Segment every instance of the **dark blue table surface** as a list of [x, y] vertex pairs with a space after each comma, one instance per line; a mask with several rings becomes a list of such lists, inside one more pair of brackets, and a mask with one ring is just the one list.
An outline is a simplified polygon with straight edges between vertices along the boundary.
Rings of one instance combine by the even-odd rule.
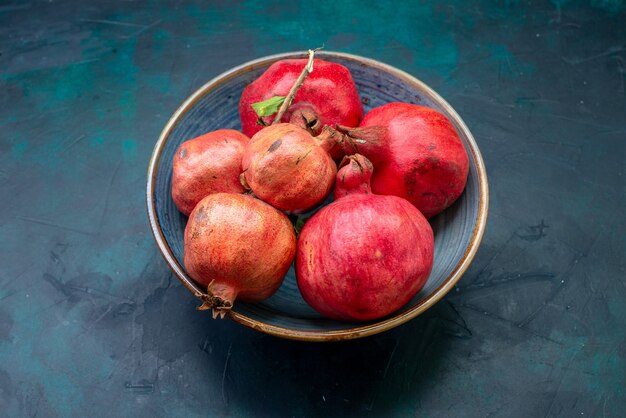
[[[334, 2], [85, 2], [74, 1], [22, 2], [11, 0], [0, 2], [0, 410], [6, 416], [250, 416], [427, 416], [431, 417], [470, 416], [624, 416], [626, 412], [626, 3], [620, 0], [529, 2], [395, 2], [389, 7], [352, 1]], [[377, 59], [409, 72], [433, 87], [457, 109], [476, 137], [487, 166], [491, 190], [488, 228], [473, 264], [453, 292], [424, 315], [390, 332], [347, 343], [317, 344], [280, 340], [194, 310], [198, 303], [173, 276], [158, 252], [148, 227], [144, 194], [147, 164], [153, 145], [170, 115], [187, 96], [207, 80], [239, 63], [273, 53], [323, 46]]]

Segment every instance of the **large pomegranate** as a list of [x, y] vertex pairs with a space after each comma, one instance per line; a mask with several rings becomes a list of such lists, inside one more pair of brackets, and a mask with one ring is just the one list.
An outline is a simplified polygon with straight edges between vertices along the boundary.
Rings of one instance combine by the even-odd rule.
[[363, 321], [375, 319], [388, 315], [405, 305], [423, 286], [432, 268], [434, 246], [432, 229], [423, 215], [406, 200], [395, 196], [386, 196], [371, 194], [369, 183], [373, 168], [369, 160], [359, 154], [344, 158], [337, 176], [334, 202], [320, 210], [306, 222], [299, 236], [296, 258], [296, 270], [298, 285], [305, 300], [321, 314], [332, 319], [354, 321]]
[[214, 315], [223, 314], [232, 307], [235, 299], [250, 302], [258, 302], [271, 296], [279, 287], [294, 258], [296, 245], [296, 239], [293, 227], [287, 216], [265, 203], [248, 195], [240, 194], [219, 193], [208, 196], [201, 200], [190, 215], [184, 234], [184, 261], [185, 269], [192, 278], [207, 289], [202, 309], [213, 309]]
[[322, 202], [332, 189], [336, 173], [336, 165], [328, 152], [335, 144], [335, 138], [329, 129], [325, 129], [319, 136], [313, 137], [305, 129], [289, 123], [281, 123], [267, 127], [253, 136], [245, 149], [242, 161], [242, 179], [257, 197], [281, 210], [296, 213], [303, 212]]
[[239, 180], [241, 169], [241, 160], [244, 148], [250, 138], [235, 130], [225, 129], [214, 131], [184, 142], [178, 147], [173, 160], [172, 183], [172, 197], [178, 209], [184, 214], [188, 216], [199, 201], [207, 195], [220, 192], [241, 193], [245, 191]]
[[462, 194], [467, 180], [469, 165], [467, 153], [453, 125], [444, 115], [432, 108], [405, 103], [390, 103], [370, 110], [357, 129], [341, 129], [346, 133], [346, 154], [358, 152], [370, 159], [376, 168], [371, 181], [373, 193], [400, 196], [410, 201], [428, 218], [436, 215], [448, 207]]
[[[326, 125], [332, 126], [339, 124], [352, 127], [356, 127], [363, 116], [363, 107], [356, 86], [348, 69], [339, 64], [316, 59], [313, 63], [314, 69], [297, 92], [294, 101], [282, 118], [281, 122], [299, 121], [303, 112], [306, 116], [305, 124], [315, 126], [319, 129]], [[259, 77], [244, 89], [240, 100], [239, 109], [243, 133], [251, 137], [263, 128], [258, 122], [259, 118], [251, 105], [278, 96], [286, 96], [307, 64], [307, 59], [286, 59], [275, 62]], [[268, 125], [273, 122], [274, 115], [261, 118]]]

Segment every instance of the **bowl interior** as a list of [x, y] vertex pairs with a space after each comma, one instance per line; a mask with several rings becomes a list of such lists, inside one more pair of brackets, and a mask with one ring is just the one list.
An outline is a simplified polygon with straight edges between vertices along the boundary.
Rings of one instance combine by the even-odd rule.
[[[281, 287], [275, 295], [263, 302], [256, 304], [236, 303], [233, 309], [233, 317], [248, 325], [265, 324], [281, 329], [325, 334], [375, 327], [386, 322], [397, 322], [398, 318], [415, 316], [406, 314], [416, 311], [441, 291], [458, 272], [462, 263], [466, 263], [470, 247], [477, 246], [476, 236], [486, 208], [481, 208], [481, 191], [482, 162], [474, 141], [461, 120], [446, 102], [417, 80], [393, 68], [371, 61], [343, 54], [319, 52], [316, 57], [342, 64], [350, 70], [361, 96], [366, 111], [389, 102], [398, 101], [430, 106], [444, 113], [456, 127], [466, 147], [470, 160], [470, 169], [466, 189], [454, 205], [430, 221], [435, 234], [435, 252], [433, 269], [424, 287], [404, 308], [387, 318], [369, 323], [349, 323], [324, 319], [307, 305], [298, 291], [293, 266], [289, 271]], [[263, 72], [272, 62], [286, 57], [282, 55], [259, 60], [229, 72], [207, 84], [174, 115], [172, 129], [160, 139], [160, 152], [155, 152], [155, 170], [152, 174], [153, 190], [152, 200], [157, 222], [165, 242], [179, 266], [183, 266], [183, 236], [187, 218], [178, 212], [171, 198], [171, 173], [173, 156], [180, 143], [210, 131], [223, 128], [240, 129], [238, 102], [243, 89]], [[178, 271], [179, 276], [185, 272]]]

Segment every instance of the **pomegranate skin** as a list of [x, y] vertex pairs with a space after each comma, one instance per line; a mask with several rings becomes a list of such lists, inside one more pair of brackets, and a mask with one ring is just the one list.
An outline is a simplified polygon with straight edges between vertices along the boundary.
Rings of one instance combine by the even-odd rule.
[[437, 215], [452, 204], [462, 193], [466, 184], [469, 168], [468, 155], [453, 125], [444, 115], [434, 109], [428, 107], [404, 103], [390, 103], [370, 110], [361, 122], [360, 127], [371, 127], [382, 126], [387, 128], [386, 136], [378, 146], [357, 145], [357, 149], [374, 163], [376, 170], [372, 177], [371, 186], [374, 193], [403, 197], [411, 202], [428, 218]]
[[200, 200], [209, 194], [221, 192], [236, 193], [241, 193], [245, 191], [239, 180], [239, 175], [241, 171], [241, 160], [245, 146], [250, 138], [235, 130], [225, 129], [214, 131], [184, 142], [178, 148], [173, 159], [172, 182], [172, 197], [179, 211], [188, 216]]
[[294, 258], [296, 245], [296, 239], [292, 224], [284, 214], [259, 200], [244, 194], [217, 193], [207, 196], [199, 202], [190, 215], [184, 234], [184, 263], [187, 273], [196, 281], [207, 288], [206, 308], [221, 309], [229, 309], [236, 299], [248, 302], [258, 302], [271, 296], [279, 287]]
[[432, 268], [434, 248], [433, 233], [428, 221], [414, 206], [404, 199], [394, 196], [375, 195], [370, 193], [366, 181], [357, 182], [353, 179], [362, 176], [368, 180], [372, 169], [371, 163], [361, 156], [346, 157], [337, 176], [336, 200], [320, 210], [306, 222], [299, 236], [296, 257], [296, 274], [299, 288], [305, 300], [321, 314], [331, 319], [351, 321], [365, 321], [380, 318], [390, 314], [405, 305], [424, 285]]
[[[348, 69], [342, 65], [326, 61], [315, 59], [312, 72], [297, 92], [294, 101], [282, 118], [280, 122], [288, 122], [295, 110], [310, 109], [318, 116], [322, 127], [326, 125], [332, 126], [339, 124], [355, 128], [363, 117], [364, 111], [356, 86]], [[258, 117], [251, 105], [271, 98], [275, 96], [286, 96], [307, 63], [307, 59], [285, 59], [274, 63], [258, 78], [245, 88], [240, 99], [239, 110], [243, 133], [251, 137], [264, 127], [257, 124]], [[275, 115], [263, 118], [267, 124], [271, 124]]]
[[303, 212], [321, 203], [331, 191], [336, 173], [336, 165], [327, 150], [333, 144], [329, 141], [321, 140], [320, 137], [313, 137], [304, 129], [290, 123], [281, 123], [267, 127], [253, 136], [245, 149], [242, 160], [243, 175], [247, 184], [256, 196], [278, 209], [293, 213]]

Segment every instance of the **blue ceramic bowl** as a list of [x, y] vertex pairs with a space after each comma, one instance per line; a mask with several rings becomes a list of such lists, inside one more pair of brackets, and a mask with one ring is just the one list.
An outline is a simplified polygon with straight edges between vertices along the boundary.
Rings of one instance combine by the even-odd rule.
[[[422, 290], [405, 306], [394, 314], [380, 320], [364, 323], [340, 322], [323, 318], [308, 306], [299, 293], [293, 268], [289, 272], [278, 292], [270, 298], [258, 304], [236, 303], [229, 315], [231, 319], [250, 327], [279, 337], [313, 341], [326, 341], [358, 338], [388, 330], [417, 316], [438, 301], [452, 288], [469, 266], [478, 248], [486, 225], [488, 202], [488, 189], [486, 173], [478, 147], [466, 125], [450, 105], [425, 84], [406, 73], [380, 62], [348, 54], [332, 52], [317, 52], [316, 58], [340, 63], [350, 70], [362, 98], [366, 110], [394, 101], [414, 103], [433, 107], [447, 116], [455, 126], [469, 154], [470, 168], [466, 189], [454, 205], [430, 221], [435, 234], [434, 266], [428, 280]], [[243, 89], [276, 61], [287, 58], [304, 58], [307, 54], [298, 52], [270, 56], [249, 62], [225, 72], [207, 83], [186, 100], [173, 115], [160, 135], [153, 152], [148, 170], [147, 191], [148, 213], [152, 230], [159, 248], [175, 274], [197, 298], [203, 291], [185, 272], [183, 266], [183, 236], [186, 218], [178, 212], [171, 198], [171, 180], [172, 160], [176, 149], [183, 141], [220, 128], [240, 129], [238, 102]]]

